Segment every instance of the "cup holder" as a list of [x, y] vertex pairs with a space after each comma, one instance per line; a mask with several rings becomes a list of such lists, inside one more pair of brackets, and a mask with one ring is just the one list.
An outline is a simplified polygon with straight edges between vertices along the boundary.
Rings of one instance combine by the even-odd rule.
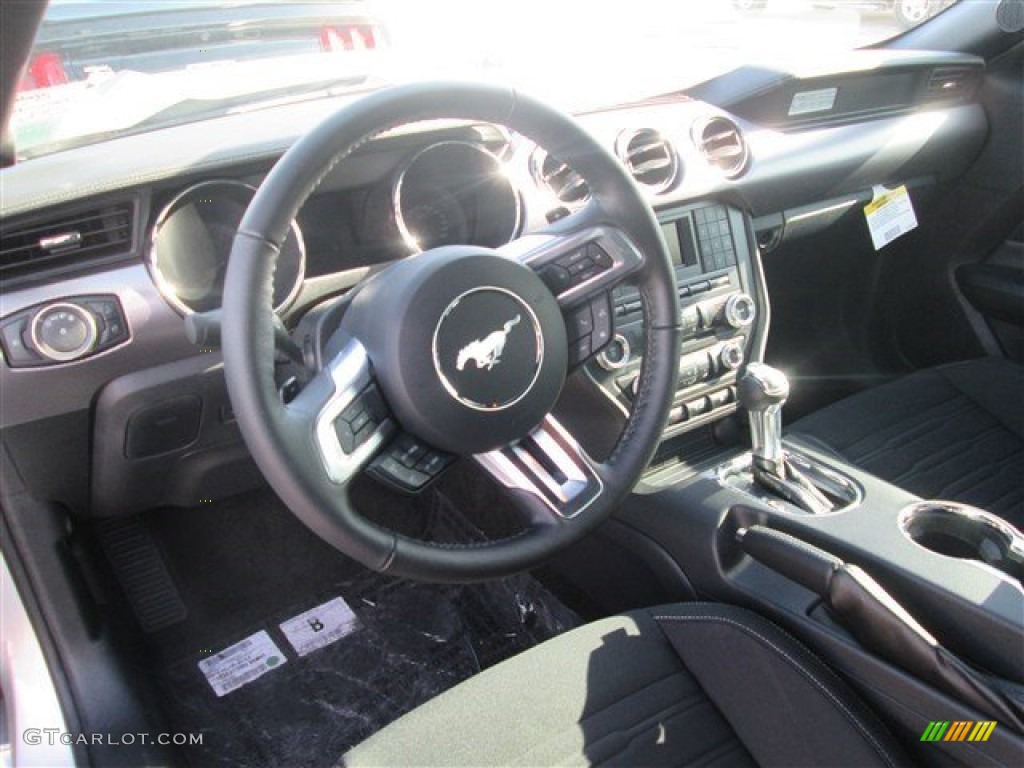
[[953, 502], [928, 501], [912, 505], [901, 512], [899, 519], [900, 528], [906, 536], [919, 545], [935, 553], [949, 557], [979, 561], [999, 570], [1024, 584], [1024, 536], [1012, 526], [994, 515], [976, 508]]

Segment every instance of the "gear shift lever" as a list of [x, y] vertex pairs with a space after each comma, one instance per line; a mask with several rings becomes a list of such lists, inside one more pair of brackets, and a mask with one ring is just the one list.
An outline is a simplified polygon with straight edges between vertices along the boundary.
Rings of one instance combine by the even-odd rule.
[[777, 495], [813, 514], [821, 514], [832, 510], [833, 506], [826, 496], [789, 462], [782, 446], [782, 408], [789, 394], [789, 384], [785, 375], [779, 370], [767, 365], [755, 362], [748, 365], [738, 384], [738, 402], [749, 414], [752, 444], [752, 469], [755, 481]]
[[748, 413], [751, 427], [752, 451], [754, 459], [763, 469], [781, 479], [785, 477], [785, 459], [781, 443], [782, 423], [781, 409], [789, 395], [789, 383], [784, 374], [777, 369], [760, 363], [750, 363], [738, 384], [738, 400]]

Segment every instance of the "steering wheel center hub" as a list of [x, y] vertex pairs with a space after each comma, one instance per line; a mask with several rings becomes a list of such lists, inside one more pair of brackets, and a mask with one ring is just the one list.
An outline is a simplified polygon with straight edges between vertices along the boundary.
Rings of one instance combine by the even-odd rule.
[[530, 306], [514, 293], [499, 287], [484, 287], [471, 290], [455, 298], [446, 308], [435, 329], [432, 346], [434, 367], [445, 389], [458, 401], [469, 408], [482, 411], [498, 411], [507, 409], [525, 398], [539, 377], [544, 357], [544, 338], [537, 318]]
[[539, 424], [554, 405], [565, 378], [567, 360], [565, 324], [555, 298], [532, 270], [489, 249], [463, 246], [449, 246], [428, 251], [405, 260], [380, 273], [359, 292], [345, 316], [344, 327], [365, 346], [381, 388], [403, 427], [435, 447], [463, 455], [489, 451], [523, 437]]

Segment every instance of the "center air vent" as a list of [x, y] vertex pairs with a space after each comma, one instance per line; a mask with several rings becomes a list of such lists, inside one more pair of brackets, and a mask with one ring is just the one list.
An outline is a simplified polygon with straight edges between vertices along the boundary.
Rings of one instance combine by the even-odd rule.
[[134, 213], [134, 205], [127, 201], [89, 209], [57, 218], [11, 226], [4, 224], [0, 225], [0, 278], [6, 279], [22, 277], [27, 274], [89, 263], [129, 254], [131, 250]]
[[670, 187], [677, 179], [680, 167], [679, 159], [671, 143], [657, 131], [652, 129], [627, 130], [620, 134], [616, 143], [616, 153], [625, 165], [630, 174], [639, 184], [657, 193], [664, 191]]
[[694, 140], [698, 150], [702, 153], [709, 163], [729, 178], [739, 177], [746, 169], [750, 158], [749, 149], [740, 127], [728, 118], [715, 116], [697, 125], [694, 135]]
[[530, 159], [531, 172], [536, 182], [540, 185], [550, 190], [555, 197], [562, 203], [568, 206], [577, 205], [587, 200], [590, 195], [589, 187], [581, 176], [567, 164], [550, 155], [539, 147], [532, 155]]

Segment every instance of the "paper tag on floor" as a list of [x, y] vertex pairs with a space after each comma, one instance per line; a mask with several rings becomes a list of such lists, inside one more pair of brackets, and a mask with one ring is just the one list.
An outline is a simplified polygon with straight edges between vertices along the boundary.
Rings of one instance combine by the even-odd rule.
[[904, 234], [916, 228], [918, 224], [910, 197], [905, 186], [900, 186], [890, 191], [881, 186], [873, 187], [874, 198], [864, 209], [865, 215], [875, 251], [879, 250]]
[[265, 630], [252, 635], [209, 658], [201, 660], [198, 665], [219, 698], [243, 686], [275, 668], [284, 664], [287, 660]]
[[280, 628], [298, 654], [304, 656], [329, 644], [355, 631], [360, 624], [353, 611], [342, 598], [338, 597], [294, 617], [280, 624]]

